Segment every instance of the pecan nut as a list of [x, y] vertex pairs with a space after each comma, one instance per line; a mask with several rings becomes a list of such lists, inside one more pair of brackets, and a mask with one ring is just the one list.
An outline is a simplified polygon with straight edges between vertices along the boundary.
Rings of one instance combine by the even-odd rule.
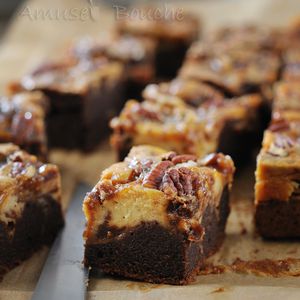
[[193, 172], [190, 169], [183, 167], [177, 169], [173, 168], [168, 170], [163, 177], [161, 185], [161, 190], [168, 194], [173, 193], [171, 194], [176, 194], [180, 196], [191, 196], [196, 194], [194, 193], [198, 190], [199, 184], [199, 179], [197, 174]]
[[174, 165], [173, 164], [171, 161], [162, 161], [155, 165], [154, 167], [147, 175], [144, 179], [143, 181], [143, 185], [150, 188], [158, 188], [167, 169]]
[[163, 154], [162, 160], [168, 160], [172, 161], [173, 158], [177, 156], [176, 152], [172, 151], [169, 152], [164, 155]]
[[160, 121], [160, 117], [158, 113], [154, 111], [152, 111], [141, 106], [136, 110], [136, 113], [137, 115], [146, 119], [156, 121]]

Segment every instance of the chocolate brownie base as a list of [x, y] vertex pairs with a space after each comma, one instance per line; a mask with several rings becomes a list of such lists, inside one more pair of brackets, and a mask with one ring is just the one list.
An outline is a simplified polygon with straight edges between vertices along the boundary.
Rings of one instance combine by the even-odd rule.
[[[101, 271], [108, 274], [117, 275], [138, 280], [156, 283], [181, 284], [186, 284], [193, 280], [202, 264], [206, 258], [216, 252], [219, 248], [224, 238], [224, 230], [229, 212], [229, 197], [228, 189], [224, 188], [220, 206], [217, 208], [209, 204], [204, 213], [202, 221], [202, 225], [205, 229], [205, 233], [204, 238], [201, 242], [189, 241], [184, 234], [177, 231], [172, 232], [161, 226], [156, 222], [151, 222], [143, 223], [126, 231], [122, 238], [98, 244], [87, 244], [85, 250], [85, 265], [91, 267], [94, 272]], [[108, 229], [112, 232], [115, 228], [105, 228], [106, 233]]]
[[245, 129], [241, 129], [236, 126], [235, 122], [228, 122], [224, 127], [220, 135], [220, 138], [216, 152], [226, 153], [231, 156], [235, 163], [235, 165], [240, 167], [245, 165], [251, 158], [254, 150], [258, 148], [261, 142], [263, 130], [258, 118], [256, 124], [251, 124], [253, 127]]
[[116, 155], [117, 161], [123, 161], [127, 156], [133, 146], [132, 143], [131, 138], [124, 139], [124, 142], [122, 144], [122, 146], [119, 146], [116, 152]]
[[123, 99], [123, 104], [125, 104], [126, 100], [131, 99], [135, 99], [141, 101], [142, 101], [142, 93], [145, 88], [147, 84], [145, 83], [139, 82], [132, 80], [128, 79], [126, 82], [125, 87], [125, 95]]
[[257, 230], [259, 234], [263, 237], [267, 239], [300, 239], [300, 199], [298, 195], [298, 198], [294, 197], [287, 201], [273, 200], [262, 202], [257, 205], [255, 215], [255, 221]]
[[[215, 151], [227, 154], [231, 156], [237, 166], [242, 166], [249, 161], [253, 152], [261, 143], [263, 130], [261, 129], [263, 124], [259, 124], [259, 120], [257, 120], [257, 124], [253, 124], [253, 128], [245, 129], [247, 130], [237, 128], [235, 122], [229, 122], [226, 124], [221, 132], [219, 140], [217, 149]], [[121, 146], [118, 147], [116, 156], [118, 161], [123, 161], [128, 154], [130, 150], [133, 146], [130, 138], [124, 138], [124, 141]]]
[[79, 149], [89, 151], [94, 149], [104, 137], [108, 135], [109, 131], [108, 125], [109, 119], [120, 111], [124, 100], [122, 97], [124, 90], [124, 86], [123, 82], [115, 82], [114, 86], [102, 86], [100, 90], [91, 90], [87, 95], [61, 93], [47, 90], [43, 90], [50, 100], [51, 104], [51, 108], [46, 118], [46, 127], [48, 139], [48, 144], [50, 148]]
[[183, 62], [186, 53], [189, 47], [190, 46], [182, 42], [174, 42], [170, 43], [169, 41], [159, 41], [159, 45], [155, 59], [156, 78], [170, 79], [175, 77], [177, 73]]
[[[10, 222], [6, 224], [0, 221], [0, 278], [8, 271], [18, 265], [23, 261], [31, 256], [33, 253], [44, 245], [50, 245], [53, 241], [56, 235], [64, 223], [60, 204], [49, 196], [26, 203], [22, 217], [17, 220], [16, 223]], [[14, 233], [12, 238], [10, 233]]]

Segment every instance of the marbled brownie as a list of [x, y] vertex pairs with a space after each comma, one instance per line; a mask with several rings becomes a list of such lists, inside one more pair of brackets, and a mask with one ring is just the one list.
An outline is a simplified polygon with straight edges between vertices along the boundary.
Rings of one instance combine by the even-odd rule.
[[226, 222], [229, 211], [228, 194], [232, 181], [234, 170], [234, 166], [230, 157], [222, 154], [212, 154], [202, 159], [192, 155], [180, 155], [150, 146], [140, 146], [132, 149], [124, 161], [113, 165], [103, 172], [100, 180], [91, 192], [85, 198], [83, 207], [87, 222], [85, 233], [85, 265], [95, 271], [156, 283], [186, 284], [193, 280], [197, 272], [207, 258], [218, 250], [223, 241]]
[[43, 94], [39, 92], [24, 92], [8, 96], [4, 96], [0, 97], [0, 143], [14, 143], [30, 153], [35, 155], [44, 160], [47, 154], [47, 141], [45, 129], [45, 124], [44, 120], [48, 104], [47, 100]]
[[291, 111], [275, 112], [270, 128], [265, 131], [262, 148], [257, 160], [256, 180], [255, 191], [255, 203], [256, 211], [255, 215], [256, 227], [259, 233], [265, 238], [300, 238], [300, 140], [300, 116], [299, 112]]
[[0, 276], [20, 263], [24, 260], [28, 258], [36, 251], [44, 245], [49, 245], [53, 240], [64, 222], [61, 206], [61, 188], [60, 175], [58, 169], [55, 165], [42, 163], [34, 156], [28, 154], [12, 144], [0, 144], [0, 250]]
[[80, 60], [70, 59], [65, 59], [58, 62], [53, 62], [42, 65], [33, 72], [25, 76], [20, 83], [14, 84], [10, 86], [12, 92], [21, 90], [36, 91], [42, 91], [49, 98], [49, 108], [46, 118], [47, 133], [49, 146], [52, 148], [60, 148], [90, 150], [94, 149], [108, 132], [108, 125], [109, 120], [121, 107], [123, 103], [123, 96], [124, 70], [123, 65], [117, 62], [111, 62], [102, 57], [98, 59], [92, 59], [84, 58]]

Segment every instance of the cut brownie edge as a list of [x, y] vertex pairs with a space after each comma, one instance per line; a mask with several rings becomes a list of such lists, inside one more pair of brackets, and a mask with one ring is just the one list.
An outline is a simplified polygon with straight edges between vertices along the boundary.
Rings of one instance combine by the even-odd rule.
[[[126, 230], [122, 237], [106, 242], [94, 244], [86, 244], [85, 251], [85, 265], [92, 267], [92, 274], [99, 271], [108, 274], [122, 276], [128, 278], [155, 283], [163, 283], [179, 285], [186, 284], [193, 281], [199, 270], [207, 257], [215, 253], [221, 245], [225, 236], [224, 231], [229, 211], [229, 194], [227, 186], [223, 191], [221, 200], [218, 208], [208, 204], [203, 215], [202, 221], [202, 225], [205, 230], [204, 240], [200, 243], [187, 240], [184, 234], [178, 231], [170, 231], [156, 222], [144, 222], [137, 226]], [[113, 228], [105, 228], [106, 231], [113, 231]]]
[[[0, 281], [4, 274], [20, 264], [43, 246], [47, 246], [51, 244], [59, 231], [64, 225], [64, 219], [60, 204], [50, 196], [40, 198], [35, 201], [30, 201], [25, 205], [23, 215], [14, 223], [9, 221], [6, 225], [4, 222], [0, 222], [0, 250]], [[14, 230], [13, 238], [9, 233]]]
[[256, 207], [255, 218], [256, 228], [258, 232], [263, 238], [268, 239], [300, 239], [300, 199], [296, 197], [293, 197], [287, 201], [279, 200], [271, 200], [260, 202]]

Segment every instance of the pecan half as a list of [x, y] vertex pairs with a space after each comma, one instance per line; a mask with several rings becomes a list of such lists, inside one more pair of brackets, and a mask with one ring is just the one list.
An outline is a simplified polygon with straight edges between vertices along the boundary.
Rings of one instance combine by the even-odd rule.
[[167, 169], [174, 165], [173, 164], [171, 161], [161, 161], [147, 174], [143, 181], [143, 185], [150, 188], [158, 188]]
[[128, 159], [128, 167], [132, 169], [134, 172], [134, 177], [136, 177], [140, 176], [141, 173], [146, 172], [150, 169], [153, 163], [154, 162], [150, 159], [149, 159], [142, 161], [136, 158], [130, 159], [126, 158], [127, 161]]
[[226, 156], [221, 153], [213, 153], [208, 155], [203, 159], [202, 159], [201, 163], [206, 166], [215, 168], [218, 171], [224, 174], [233, 174], [235, 169], [234, 165], [230, 157], [226, 155]]
[[168, 194], [176, 194], [180, 196], [191, 196], [195, 194], [199, 187], [199, 178], [197, 174], [193, 172], [190, 169], [183, 167], [177, 169], [173, 168], [167, 171], [163, 177], [161, 185], [161, 190]]
[[112, 184], [110, 180], [103, 180], [102, 182], [97, 185], [95, 191], [99, 198], [100, 202], [101, 202], [105, 199], [110, 198], [116, 191], [116, 187], [113, 185]]
[[160, 118], [157, 112], [151, 111], [141, 106], [136, 110], [136, 113], [137, 115], [146, 119], [152, 120], [155, 121], [160, 121]]
[[171, 160], [171, 162], [173, 158], [177, 156], [176, 152], [172, 151], [169, 152], [163, 155], [162, 160]]
[[194, 155], [189, 154], [186, 154], [182, 155], [178, 155], [173, 157], [172, 160], [172, 161], [174, 164], [183, 163], [191, 160], [192, 161], [196, 161], [197, 159], [198, 158]]

